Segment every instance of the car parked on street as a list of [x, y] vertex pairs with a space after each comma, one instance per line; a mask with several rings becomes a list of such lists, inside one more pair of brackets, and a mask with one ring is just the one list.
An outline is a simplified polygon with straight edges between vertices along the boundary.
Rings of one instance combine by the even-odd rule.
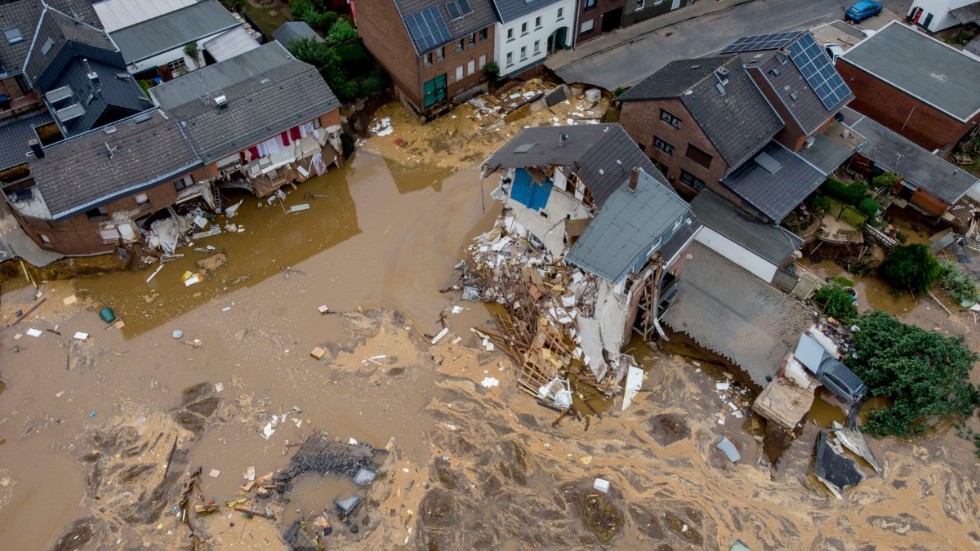
[[857, 2], [845, 11], [845, 21], [852, 21], [855, 23], [859, 23], [882, 12], [883, 6], [880, 2], [868, 0], [862, 0]]

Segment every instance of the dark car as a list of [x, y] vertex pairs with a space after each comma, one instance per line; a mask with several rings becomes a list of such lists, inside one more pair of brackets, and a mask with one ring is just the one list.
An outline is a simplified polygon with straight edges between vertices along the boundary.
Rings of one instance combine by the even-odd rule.
[[860, 23], [866, 19], [879, 14], [882, 10], [883, 6], [880, 2], [867, 0], [862, 0], [854, 4], [845, 11], [845, 21], [852, 21], [856, 23]]
[[857, 403], [867, 392], [867, 388], [863, 381], [841, 362], [827, 355], [821, 362], [817, 376], [818, 380], [844, 402], [850, 405]]

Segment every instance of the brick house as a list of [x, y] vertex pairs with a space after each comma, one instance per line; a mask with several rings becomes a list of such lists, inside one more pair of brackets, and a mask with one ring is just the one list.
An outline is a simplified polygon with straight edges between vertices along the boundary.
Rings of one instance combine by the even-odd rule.
[[777, 223], [811, 194], [825, 178], [847, 160], [859, 143], [850, 139], [838, 120], [840, 112], [854, 97], [810, 33], [795, 32], [743, 37], [722, 51], [720, 56], [672, 62], [621, 96], [622, 108], [621, 123], [652, 159], [662, 167], [670, 183], [688, 199], [705, 187], [762, 219]]
[[980, 61], [899, 22], [892, 22], [848, 51], [839, 59], [836, 67], [857, 96], [851, 107], [929, 150], [949, 150], [971, 133], [980, 121]]
[[576, 0], [578, 5], [577, 10], [577, 22], [575, 32], [575, 44], [587, 41], [619, 28], [631, 25], [693, 4], [695, 0]]
[[210, 193], [209, 187], [199, 183], [207, 177], [200, 160], [174, 120], [158, 110], [152, 110], [117, 122], [113, 125], [87, 132], [44, 148], [36, 145], [29, 163], [31, 176], [8, 195], [11, 210], [23, 229], [42, 249], [68, 255], [87, 255], [111, 252], [120, 243], [140, 241], [138, 221], [174, 204]]
[[377, 61], [391, 76], [401, 100], [423, 120], [430, 120], [452, 108], [455, 102], [466, 100], [482, 88], [485, 78], [483, 67], [494, 58], [494, 29], [497, 19], [490, 0], [455, 0], [448, 2], [441, 0], [358, 0], [354, 9], [358, 30], [365, 46]]

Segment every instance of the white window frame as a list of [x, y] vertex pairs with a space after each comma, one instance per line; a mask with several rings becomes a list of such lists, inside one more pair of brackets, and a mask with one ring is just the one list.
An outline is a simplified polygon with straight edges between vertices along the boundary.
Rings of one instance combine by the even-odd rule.
[[556, 21], [562, 21], [564, 18], [564, 8], [560, 6], [557, 10], [557, 16]]
[[461, 81], [464, 77], [464, 67], [461, 65], [456, 67], [455, 73], [456, 81]]
[[580, 34], [590, 32], [594, 30], [594, 19], [590, 19], [586, 21], [583, 21], [580, 26]]
[[513, 52], [507, 52], [505, 57], [506, 61], [506, 67], [512, 67], [513, 65]]

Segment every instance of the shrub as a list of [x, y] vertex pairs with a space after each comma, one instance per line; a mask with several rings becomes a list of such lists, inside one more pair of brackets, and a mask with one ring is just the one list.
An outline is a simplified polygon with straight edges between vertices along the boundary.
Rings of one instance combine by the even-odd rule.
[[620, 96], [626, 92], [626, 88], [622, 87], [617, 87], [613, 92], [613, 96], [618, 98]]
[[499, 67], [496, 63], [491, 61], [484, 65], [483, 70], [488, 79], [492, 83], [497, 82], [500, 77], [500, 71]]
[[813, 195], [812, 195], [809, 201], [809, 209], [814, 212], [819, 213], [824, 213], [829, 212], [831, 205], [827, 197], [818, 193]]
[[339, 58], [342, 69], [349, 75], [361, 75], [367, 73], [372, 67], [371, 59], [366, 49], [360, 43], [349, 43], [337, 46], [334, 50]]
[[962, 336], [949, 337], [914, 326], [904, 324], [884, 312], [871, 312], [860, 316], [854, 323], [861, 329], [853, 334], [853, 341], [857, 357], [850, 366], [868, 387], [870, 395], [888, 397], [892, 401], [891, 407], [870, 411], [865, 428], [873, 435], [908, 437], [923, 433], [931, 419], [965, 418], [973, 415], [980, 401], [980, 390], [970, 382], [970, 373], [977, 356], [966, 347]]
[[861, 199], [857, 207], [858, 211], [871, 218], [875, 217], [878, 213], [880, 209], [880, 205], [871, 197], [866, 197]]
[[884, 187], [890, 188], [901, 181], [901, 177], [895, 173], [887, 172], [877, 176], [872, 179], [872, 187], [876, 189]]
[[980, 301], [980, 288], [978, 288], [977, 280], [972, 275], [968, 273], [958, 264], [947, 260], [939, 261], [940, 269], [938, 279], [939, 286], [952, 298], [958, 303], [964, 303]]
[[364, 97], [373, 98], [380, 96], [384, 91], [386, 87], [386, 82], [383, 74], [379, 71], [375, 71], [363, 78], [360, 82], [360, 96]]
[[327, 39], [329, 43], [336, 45], [343, 44], [358, 37], [358, 34], [356, 30], [350, 23], [343, 19], [337, 19], [330, 27]]
[[848, 291], [835, 282], [825, 285], [815, 292], [813, 296], [814, 303], [827, 315], [836, 318], [841, 321], [847, 323], [857, 317], [858, 313], [857, 309], [854, 303], [854, 299]]
[[824, 184], [824, 189], [826, 194], [845, 203], [857, 206], [861, 200], [866, 195], [868, 188], [865, 184], [858, 182], [847, 184], [833, 178], [829, 178]]
[[928, 290], [939, 274], [940, 268], [938, 262], [934, 259], [925, 245], [921, 244], [895, 246], [888, 254], [879, 269], [881, 276], [892, 285], [899, 289], [908, 289], [915, 292], [922, 293]]

